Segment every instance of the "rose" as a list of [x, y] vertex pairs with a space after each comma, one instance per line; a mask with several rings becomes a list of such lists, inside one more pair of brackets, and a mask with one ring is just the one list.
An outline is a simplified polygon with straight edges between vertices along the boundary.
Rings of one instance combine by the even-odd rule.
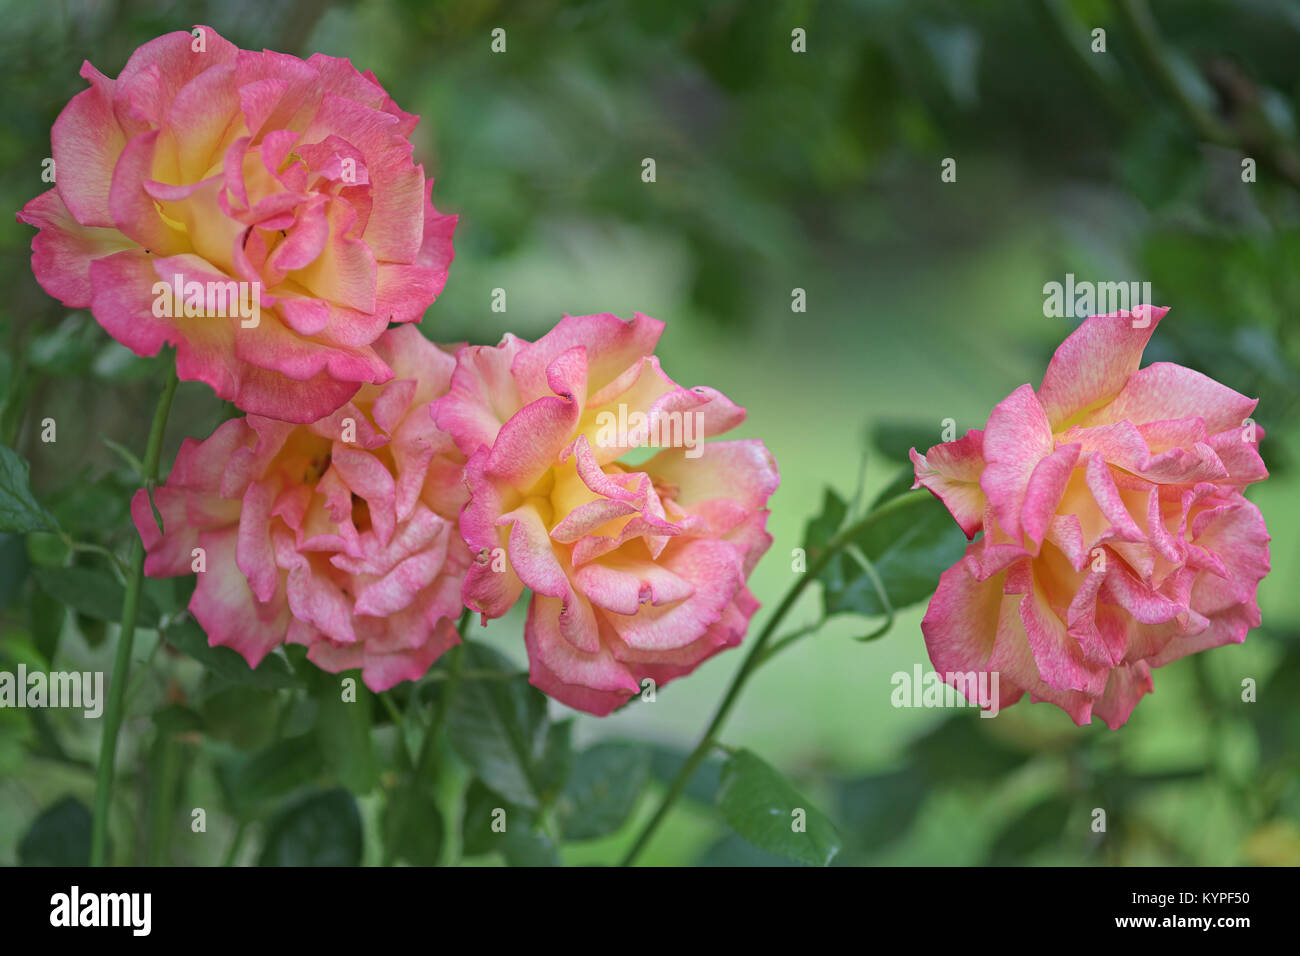
[[1147, 340], [1168, 309], [1143, 307], [1133, 312], [1090, 317], [1058, 347], [1037, 393], [1025, 384], [994, 408], [986, 427], [920, 454], [912, 450], [917, 482], [941, 498], [970, 539], [982, 531], [962, 560], [944, 573], [921, 625], [932, 664], [952, 684], [976, 671], [999, 674], [999, 707], [1014, 703], [1024, 692], [1062, 707], [1080, 725], [1096, 713], [1113, 729], [1123, 724], [1140, 698], [1153, 689], [1151, 670], [1194, 652], [1241, 641], [1260, 621], [1256, 588], [1269, 569], [1268, 535], [1260, 511], [1241, 494], [1244, 486], [1268, 476], [1255, 444], [1264, 432], [1249, 419], [1257, 403], [1187, 367], [1160, 362], [1138, 369]]
[[[779, 482], [775, 461], [760, 441], [699, 442], [740, 424], [746, 413], [712, 388], [681, 388], [663, 373], [653, 351], [664, 324], [637, 313], [630, 324], [606, 314], [566, 318], [534, 344], [507, 335], [498, 347], [462, 347], [448, 394], [432, 405], [439, 427], [451, 433], [468, 460], [465, 472], [470, 492], [459, 526], [475, 558], [464, 583], [464, 602], [486, 619], [504, 615], [527, 585], [533, 592], [524, 633], [533, 684], [565, 704], [594, 714], [606, 715], [651, 681], [659, 685], [690, 672], [706, 658], [741, 641], [758, 604], [744, 582], [772, 540], [765, 530], [767, 500]], [[638, 465], [619, 463], [626, 452], [650, 444], [670, 445]]]
[[334, 412], [365, 383], [381, 383], [393, 375], [372, 344], [391, 322], [418, 321], [445, 283], [456, 217], [439, 215], [432, 205], [422, 167], [412, 164], [410, 135], [419, 119], [398, 109], [372, 74], [358, 74], [349, 61], [316, 54], [305, 61], [284, 54], [239, 50], [207, 27], [162, 36], [137, 49], [115, 81], [85, 63], [81, 74], [92, 84], [65, 107], [51, 131], [56, 187], [27, 203], [18, 219], [41, 229], [33, 240], [33, 267], [40, 285], [70, 308], [89, 308], [108, 333], [140, 355], [153, 355], [165, 344], [176, 345], [179, 377], [202, 381], [246, 411], [304, 424]]
[[429, 417], [429, 403], [446, 390], [455, 361], [408, 325], [387, 331], [373, 346], [397, 376], [383, 385], [366, 385], [335, 414], [309, 425], [296, 425], [253, 415], [227, 421], [204, 441], [185, 440], [165, 485], [153, 494], [165, 528], [160, 533], [144, 490], [136, 492], [131, 512], [147, 552], [144, 572], [156, 578], [196, 572], [197, 584], [188, 608], [214, 645], [233, 647], [253, 667], [283, 642], [307, 645], [309, 659], [331, 673], [360, 667], [365, 683], [376, 692], [421, 676], [442, 652], [459, 641], [453, 622], [462, 609], [459, 591], [470, 556], [456, 529], [456, 516], [466, 497], [462, 481], [463, 457]]

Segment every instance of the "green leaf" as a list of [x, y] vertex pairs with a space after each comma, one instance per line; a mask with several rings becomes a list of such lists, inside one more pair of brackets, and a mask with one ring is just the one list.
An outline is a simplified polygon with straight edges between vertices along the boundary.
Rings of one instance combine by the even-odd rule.
[[[505, 680], [464, 681], [457, 687], [449, 709], [447, 727], [452, 746], [484, 782], [510, 802], [533, 810], [545, 805], [558, 794], [570, 757], [567, 728], [567, 724], [552, 726], [547, 716], [547, 698], [529, 684], [527, 677], [522, 675]], [[466, 669], [501, 670], [504, 658], [482, 645], [466, 644]]]
[[91, 811], [79, 800], [70, 796], [65, 796], [43, 811], [32, 823], [18, 846], [18, 861], [21, 866], [88, 866], [90, 861], [92, 818]]
[[752, 868], [767, 867], [783, 868], [800, 866], [800, 864], [783, 856], [763, 851], [732, 831], [713, 844], [692, 865], [699, 867]]
[[[73, 566], [64, 568], [38, 568], [34, 573], [38, 585], [49, 594], [84, 616], [108, 623], [119, 622], [125, 593], [123, 587], [109, 572], [86, 567]], [[158, 620], [158, 609], [142, 592], [138, 610], [138, 620], [143, 627], [155, 626]]]
[[984, 727], [991, 721], [968, 712], [955, 714], [912, 743], [909, 752], [915, 765], [933, 780], [947, 783], [992, 782], [1001, 780], [1026, 762], [1028, 754], [1009, 747]]
[[878, 491], [875, 497], [869, 504], [869, 510], [910, 490], [915, 481], [915, 471], [906, 454], [903, 454], [903, 460], [908, 463], [896, 473], [883, 488]]
[[804, 547], [810, 560], [814, 559], [822, 548], [831, 540], [844, 523], [848, 509], [847, 503], [832, 488], [826, 488], [821, 512], [809, 520], [805, 528]]
[[217, 778], [227, 802], [235, 816], [243, 821], [262, 818], [273, 804], [318, 779], [324, 771], [325, 765], [313, 731], [299, 736], [280, 740], [250, 756], [236, 752], [217, 763]]
[[724, 765], [716, 801], [726, 821], [735, 831], [760, 849], [812, 865], [827, 866], [840, 849], [841, 840], [830, 820], [798, 793], [778, 771], [749, 750], [742, 749], [735, 752]]
[[10, 602], [21, 590], [26, 578], [29, 565], [24, 536], [0, 532], [0, 609], [6, 608]]
[[67, 611], [65, 605], [39, 588], [33, 588], [30, 603], [31, 624], [34, 640], [37, 648], [47, 661], [52, 661], [57, 649]]
[[108, 634], [108, 622], [78, 613], [74, 617], [77, 631], [91, 648], [98, 648], [106, 641]]
[[204, 697], [199, 707], [206, 731], [214, 739], [224, 741], [242, 749], [251, 750], [267, 744], [271, 740], [280, 708], [279, 702], [273, 692], [237, 685], [219, 683], [218, 689]]
[[[379, 766], [374, 753], [371, 733], [373, 696], [362, 682], [359, 670], [337, 675], [320, 672], [314, 681], [319, 708], [317, 726], [320, 747], [328, 766], [347, 789], [357, 794], [369, 793], [378, 781]], [[343, 700], [342, 683], [346, 678], [355, 682], [355, 700]]]
[[466, 790], [464, 811], [462, 817], [462, 853], [472, 856], [500, 853], [511, 866], [559, 866], [558, 852], [553, 840], [542, 830], [533, 811], [512, 804], [476, 778]]
[[898, 771], [872, 775], [844, 782], [839, 785], [839, 818], [844, 825], [847, 841], [859, 852], [873, 852], [904, 836], [911, 828], [924, 801], [927, 791], [925, 775], [914, 768], [906, 768]]
[[136, 355], [116, 341], [108, 341], [94, 357], [91, 371], [98, 377], [116, 383], [131, 383], [144, 381], [154, 376], [156, 372], [156, 365], [149, 360]]
[[566, 839], [578, 840], [602, 837], [615, 832], [624, 824], [634, 810], [648, 780], [650, 771], [650, 753], [644, 746], [627, 743], [607, 742], [594, 745], [577, 756], [569, 780], [556, 805], [557, 821]]
[[[942, 572], [959, 560], [964, 552], [967, 540], [940, 501], [929, 497], [918, 497], [915, 501], [875, 521], [852, 538], [850, 543], [870, 561], [892, 606], [896, 610], [925, 599], [934, 592]], [[887, 613], [867, 569], [850, 554], [839, 554], [832, 560], [822, 575], [826, 615], [848, 612], [871, 616]]]
[[29, 715], [36, 712], [5, 707], [0, 709], [0, 778], [14, 778], [21, 773], [26, 764], [29, 748], [33, 742], [35, 732]]
[[53, 532], [29, 532], [25, 537], [27, 554], [30, 562], [39, 567], [61, 568], [68, 564], [72, 550], [61, 535]]
[[[711, 805], [714, 801], [720, 784], [722, 761], [712, 758], [705, 758], [697, 768], [686, 785], [683, 795], [702, 804]], [[685, 751], [665, 746], [653, 746], [651, 750], [651, 775], [666, 787], [670, 785], [690, 755]]]
[[143, 482], [144, 468], [138, 457], [128, 448], [104, 435], [100, 435], [101, 442], [108, 448], [117, 454], [133, 475]]
[[401, 860], [415, 866], [435, 866], [439, 864], [443, 844], [444, 822], [435, 802], [426, 791], [412, 784], [404, 784], [391, 793], [386, 803], [383, 821], [384, 840], [394, 860]]
[[361, 818], [355, 799], [347, 790], [334, 789], [311, 794], [283, 808], [268, 825], [266, 840], [259, 858], [259, 866], [318, 866], [323, 867], [356, 866], [361, 864], [363, 839]]
[[[933, 443], [932, 437], [935, 430], [933, 425], [916, 421], [884, 420], [876, 423], [870, 433], [871, 444], [891, 461], [908, 463], [910, 450], [915, 447], [923, 451]], [[911, 484], [912, 480], [910, 475], [907, 484]]]
[[48, 659], [44, 657], [29, 634], [18, 627], [4, 630], [3, 638], [0, 642], [0, 662], [6, 662], [14, 666], [21, 664], [27, 668], [28, 672], [49, 670], [50, 666]]
[[32, 368], [51, 375], [62, 376], [80, 375], [88, 369], [96, 351], [104, 337], [103, 332], [89, 314], [82, 312], [73, 312], [55, 327], [33, 338], [27, 349], [27, 358]]
[[0, 531], [22, 533], [44, 530], [57, 530], [57, 525], [52, 515], [37, 502], [31, 491], [28, 462], [8, 447], [0, 446]]
[[165, 636], [168, 644], [199, 662], [212, 673], [235, 684], [264, 689], [300, 688], [304, 683], [290, 669], [284, 658], [274, 653], [265, 657], [256, 669], [250, 668], [243, 657], [229, 648], [221, 646], [209, 646], [206, 635], [194, 619], [188, 618], [167, 628]]
[[113, 528], [123, 523], [128, 523], [129, 497], [106, 483], [92, 483], [86, 475], [49, 498], [49, 508], [62, 528], [75, 537], [98, 535], [104, 528]]
[[1071, 808], [1070, 801], [1060, 796], [1050, 796], [1031, 806], [1012, 820], [999, 832], [989, 850], [988, 864], [997, 866], [1024, 865], [1027, 857], [1059, 844], [1064, 833]]

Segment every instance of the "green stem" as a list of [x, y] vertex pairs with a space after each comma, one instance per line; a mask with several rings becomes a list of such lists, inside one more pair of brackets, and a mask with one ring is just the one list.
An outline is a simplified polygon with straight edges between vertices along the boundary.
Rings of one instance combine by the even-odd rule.
[[[421, 751], [416, 764], [417, 779], [432, 757], [437, 738], [445, 723], [451, 701], [462, 675], [465, 645], [460, 643], [449, 651], [450, 666], [446, 685], [441, 694], [432, 720], [427, 730]], [[457, 632], [464, 638], [472, 613], [467, 607], [463, 612], [457, 624]]]
[[233, 867], [238, 858], [247, 830], [248, 825], [246, 821], [240, 821], [237, 826], [234, 836], [221, 865], [224, 867]]
[[[123, 605], [118, 644], [105, 712], [97, 775], [90, 860], [92, 867], [105, 865], [117, 741], [124, 714], [124, 706], [136, 620], [143, 578], [144, 549], [141, 539], [135, 536]], [[179, 380], [173, 362], [156, 408], [150, 431], [144, 464], [146, 491], [150, 496], [157, 481], [163, 436], [172, 401]]]
[[1216, 117], [1195, 101], [1184, 87], [1164, 53], [1165, 45], [1160, 36], [1158, 26], [1146, 0], [1120, 0], [1118, 7], [1123, 18], [1136, 39], [1139, 51], [1157, 81], [1201, 137], [1208, 142], [1229, 147], [1235, 145], [1233, 138]]
[[[449, 651], [450, 669], [446, 685], [442, 690], [432, 719], [426, 731], [412, 777], [417, 783], [425, 779], [436, 752], [448, 714], [451, 701], [461, 677], [465, 653], [465, 643], [460, 643]], [[443, 812], [444, 833], [443, 838], [444, 853], [450, 854], [455, 852], [452, 848], [455, 839], [452, 812]], [[457, 631], [464, 640], [472, 614], [471, 609], [465, 608], [457, 624]]]
[[787, 647], [804, 637], [818, 630], [826, 622], [824, 617], [812, 623], [799, 628], [772, 642], [760, 662], [765, 663], [774, 657]]
[[[930, 497], [929, 492], [918, 490], [906, 492], [887, 501], [835, 535], [808, 569], [788, 591], [758, 636], [731, 682], [709, 725], [671, 783], [658, 808], [620, 864], [627, 867], [633, 864], [684, 790], [699, 765], [718, 744], [717, 737], [748, 680], [766, 658], [765, 650], [783, 619], [796, 604], [806, 588], [817, 579], [835, 555], [839, 553], [858, 535], [885, 516], [908, 507]], [[807, 632], [795, 632], [799, 637]]]
[[59, 533], [70, 552], [95, 553], [107, 558], [123, 579], [128, 575], [128, 568], [116, 554], [106, 547], [93, 543], [76, 541], [64, 532]]
[[1078, 20], [1065, 0], [1039, 0], [1039, 7], [1047, 23], [1070, 58], [1115, 115], [1125, 120], [1133, 119], [1137, 111], [1112, 62], [1104, 56], [1089, 52], [1091, 31]]

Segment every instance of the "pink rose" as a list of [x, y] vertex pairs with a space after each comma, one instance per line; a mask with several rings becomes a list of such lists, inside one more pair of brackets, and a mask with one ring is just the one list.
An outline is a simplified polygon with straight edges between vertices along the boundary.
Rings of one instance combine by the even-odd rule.
[[365, 683], [376, 692], [421, 676], [441, 653], [459, 641], [454, 622], [461, 610], [460, 589], [470, 558], [456, 528], [456, 516], [466, 497], [462, 481], [463, 458], [430, 418], [429, 402], [446, 391], [456, 361], [406, 325], [386, 332], [373, 346], [397, 376], [382, 386], [367, 385], [333, 415], [309, 425], [296, 425], [254, 415], [225, 422], [206, 441], [185, 440], [166, 484], [153, 495], [166, 529], [160, 533], [143, 489], [132, 500], [132, 515], [147, 552], [145, 572], [154, 578], [190, 574], [202, 559], [189, 609], [213, 644], [234, 648], [253, 666], [283, 641], [307, 646], [309, 659], [329, 672], [361, 668]]
[[[527, 585], [533, 592], [525, 632], [532, 684], [569, 706], [603, 716], [643, 689], [642, 680], [663, 684], [690, 671], [715, 653], [740, 642], [758, 605], [745, 580], [772, 540], [765, 530], [767, 500], [779, 483], [775, 461], [759, 440], [701, 442], [742, 422], [746, 413], [712, 388], [681, 388], [664, 374], [652, 353], [664, 324], [638, 313], [630, 323], [606, 314], [566, 318], [532, 345], [507, 334], [498, 347], [462, 347], [449, 393], [432, 405], [437, 422], [469, 458], [465, 471], [471, 496], [459, 524], [475, 558], [464, 584], [464, 603], [489, 619], [506, 613]], [[619, 463], [626, 453], [649, 444], [663, 448], [637, 465]]]
[[934, 668], [953, 684], [981, 671], [999, 675], [997, 707], [1011, 705], [1023, 694], [1056, 704], [1082, 725], [1095, 713], [1111, 728], [1122, 726], [1141, 697], [1153, 689], [1151, 670], [1197, 651], [1243, 641], [1248, 630], [1260, 623], [1256, 586], [1269, 570], [1268, 534], [1260, 511], [1242, 495], [1243, 486], [1268, 477], [1256, 445], [1263, 432], [1250, 418], [1257, 403], [1193, 370], [1165, 362], [1138, 369], [1147, 340], [1168, 309], [1141, 307], [1133, 312], [1090, 317], [1058, 347], [1037, 393], [1025, 384], [994, 408], [986, 428], [912, 456], [917, 480], [943, 501], [972, 541], [964, 558], [943, 574], [921, 626]]
[[89, 308], [108, 333], [140, 355], [155, 355], [164, 344], [175, 345], [180, 378], [202, 381], [247, 412], [305, 424], [335, 411], [365, 383], [384, 383], [394, 374], [373, 345], [390, 322], [417, 322], [442, 289], [453, 254], [451, 240], [457, 217], [438, 214], [429, 198], [432, 183], [412, 160], [411, 134], [419, 119], [399, 109], [371, 73], [359, 74], [349, 61], [315, 54], [305, 62], [285, 53], [241, 51], [209, 29], [162, 35], [135, 51], [115, 81], [85, 63], [81, 72], [91, 86], [72, 99], [52, 127], [56, 187], [28, 202], [18, 219], [41, 229], [33, 241], [33, 268], [40, 285], [70, 308]]

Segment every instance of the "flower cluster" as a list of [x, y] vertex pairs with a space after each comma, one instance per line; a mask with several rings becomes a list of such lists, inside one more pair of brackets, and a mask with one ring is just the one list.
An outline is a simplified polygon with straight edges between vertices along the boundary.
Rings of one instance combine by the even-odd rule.
[[[106, 332], [141, 356], [173, 345], [178, 377], [202, 382], [241, 411], [203, 441], [185, 440], [165, 484], [131, 502], [149, 576], [197, 576], [189, 610], [214, 644], [233, 648], [253, 666], [282, 644], [305, 645], [309, 660], [330, 673], [356, 669], [375, 691], [418, 678], [460, 637], [454, 621], [466, 610], [497, 619], [531, 591], [523, 638], [533, 684], [564, 704], [601, 716], [742, 641], [758, 605], [746, 582], [772, 540], [764, 527], [779, 471], [760, 440], [707, 441], [741, 424], [746, 412], [713, 388], [677, 385], [653, 354], [664, 324], [648, 317], [568, 316], [534, 343], [507, 334], [497, 347], [434, 345], [415, 328], [446, 282], [457, 218], [437, 212], [410, 138], [419, 118], [400, 110], [374, 76], [341, 59], [239, 50], [207, 27], [160, 37], [135, 51], [115, 81], [84, 65], [88, 87], [66, 106], [51, 132], [56, 187], [28, 202], [18, 219], [38, 228], [31, 261], [39, 283], [68, 307], [89, 309]], [[1241, 489], [1266, 477], [1252, 401], [1188, 368], [1139, 360], [1165, 309], [1092, 316], [1058, 348], [1038, 391], [1025, 384], [995, 408], [985, 428], [912, 456], [917, 481], [945, 503], [971, 542], [963, 559], [943, 574], [921, 626], [936, 671], [969, 687], [969, 675], [996, 672], [1000, 708], [1023, 696], [1056, 703], [1082, 724], [1095, 714], [1115, 728], [1152, 687], [1152, 669], [1195, 651], [1239, 641], [1260, 621], [1255, 590], [1269, 568], [1268, 531]]]
[[[56, 187], [29, 202], [18, 219], [37, 227], [32, 262], [39, 283], [68, 307], [88, 308], [108, 334], [143, 356], [174, 345], [179, 378], [204, 382], [243, 412], [202, 441], [185, 440], [163, 487], [137, 493], [131, 505], [150, 577], [196, 575], [189, 610], [214, 644], [234, 648], [253, 667], [283, 643], [305, 645], [309, 660], [329, 672], [357, 669], [374, 691], [419, 678], [460, 637], [454, 623], [466, 607], [497, 617], [529, 586], [534, 593], [525, 637], [535, 685], [574, 707], [605, 715], [650, 681], [664, 683], [741, 640], [757, 604], [744, 581], [767, 546], [765, 502], [777, 485], [775, 463], [757, 440], [700, 445], [700, 438], [738, 425], [745, 412], [711, 389], [682, 389], [664, 375], [652, 353], [663, 324], [638, 314], [630, 324], [608, 315], [568, 318], [533, 345], [508, 336], [497, 349], [438, 347], [413, 328], [447, 281], [456, 217], [438, 213], [409, 138], [419, 118], [400, 110], [376, 79], [345, 60], [240, 50], [206, 27], [161, 37], [137, 49], [115, 81], [84, 65], [88, 87], [61, 112], [52, 135]], [[684, 424], [671, 445], [638, 467], [617, 464], [625, 450], [654, 443], [659, 425]]]

